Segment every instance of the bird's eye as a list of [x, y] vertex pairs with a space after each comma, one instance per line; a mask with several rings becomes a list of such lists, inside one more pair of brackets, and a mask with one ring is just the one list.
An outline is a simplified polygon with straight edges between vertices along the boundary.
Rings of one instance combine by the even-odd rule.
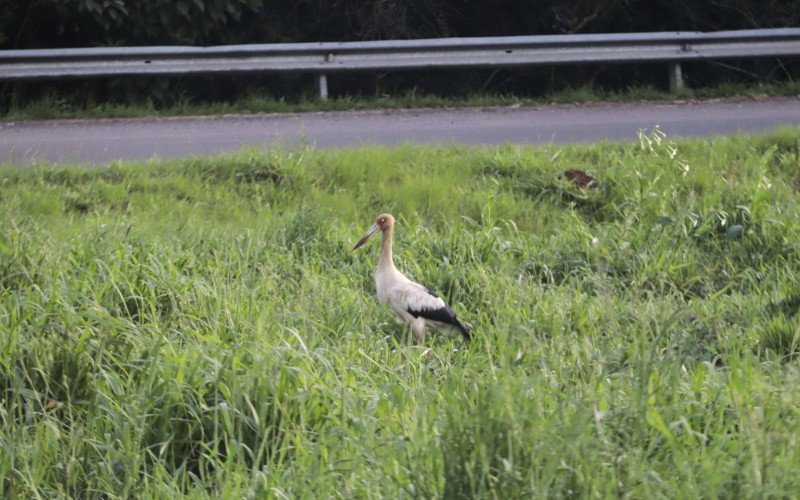
[[385, 223], [386, 219], [384, 218], [382, 218], [378, 221], [382, 224]]

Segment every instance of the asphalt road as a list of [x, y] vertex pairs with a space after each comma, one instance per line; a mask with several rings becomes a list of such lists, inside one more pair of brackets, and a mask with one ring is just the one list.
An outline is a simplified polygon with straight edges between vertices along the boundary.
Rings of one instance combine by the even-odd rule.
[[484, 145], [508, 143], [525, 144], [585, 142], [603, 140], [635, 140], [639, 130], [657, 125], [669, 136], [702, 136], [762, 131], [789, 124], [800, 125], [800, 97], [757, 100], [604, 104], [421, 110], [339, 112], [231, 116], [109, 120], [67, 120], [36, 122], [0, 122], [0, 162], [23, 165], [40, 161], [102, 164], [119, 159], [137, 159], [212, 155], [245, 147], [262, 147], [270, 145], [293, 147], [303, 143], [322, 148], [336, 148], [369, 144], [392, 145], [405, 142]]

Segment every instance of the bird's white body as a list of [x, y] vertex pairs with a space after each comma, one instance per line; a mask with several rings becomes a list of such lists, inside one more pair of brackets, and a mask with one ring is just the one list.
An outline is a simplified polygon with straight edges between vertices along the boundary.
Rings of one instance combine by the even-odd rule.
[[402, 322], [409, 324], [415, 336], [419, 339], [423, 338], [423, 334], [426, 324], [439, 328], [449, 328], [446, 324], [422, 317], [415, 317], [408, 311], [436, 310], [443, 309], [448, 306], [442, 298], [431, 295], [426, 287], [410, 280], [392, 265], [381, 265], [382, 261], [378, 265], [375, 276], [377, 294], [379, 299], [390, 306]]
[[[448, 304], [431, 290], [424, 286], [410, 280], [394, 266], [392, 252], [392, 240], [394, 218], [386, 214], [379, 217], [378, 222], [356, 246], [356, 249], [379, 230], [383, 230], [381, 253], [375, 275], [376, 290], [379, 300], [389, 305], [396, 314], [399, 320], [410, 325], [411, 329], [419, 344], [424, 343], [424, 330], [426, 326], [449, 330], [458, 329], [469, 339], [470, 328], [459, 321]], [[384, 224], [379, 225], [382, 219]]]

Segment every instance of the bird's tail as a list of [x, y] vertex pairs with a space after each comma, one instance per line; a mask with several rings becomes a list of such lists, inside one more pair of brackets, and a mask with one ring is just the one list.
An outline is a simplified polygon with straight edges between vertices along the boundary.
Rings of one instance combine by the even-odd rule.
[[458, 330], [460, 331], [465, 338], [465, 339], [469, 341], [472, 337], [471, 332], [471, 327], [465, 323], [457, 319], [456, 318], [457, 326]]

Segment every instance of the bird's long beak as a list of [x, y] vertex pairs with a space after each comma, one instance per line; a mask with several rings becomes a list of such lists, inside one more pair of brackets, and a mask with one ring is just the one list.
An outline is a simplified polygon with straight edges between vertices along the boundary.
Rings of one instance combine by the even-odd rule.
[[352, 250], [353, 252], [359, 248], [363, 245], [373, 236], [381, 229], [377, 224], [374, 224], [368, 231], [355, 245]]

